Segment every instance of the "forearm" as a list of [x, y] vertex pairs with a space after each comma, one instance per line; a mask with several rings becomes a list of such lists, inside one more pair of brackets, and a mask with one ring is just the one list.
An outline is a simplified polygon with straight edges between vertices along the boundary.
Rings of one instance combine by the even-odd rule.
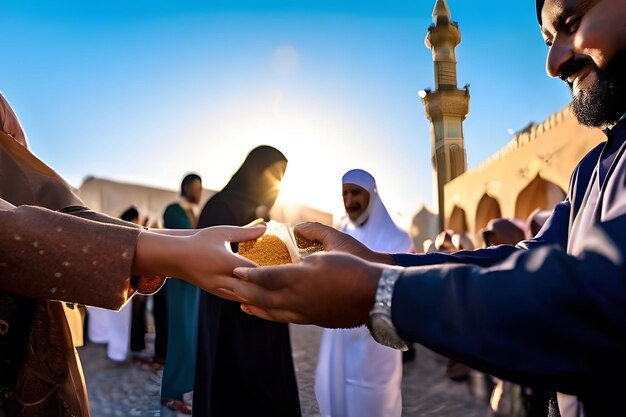
[[533, 249], [548, 245], [557, 245], [566, 251], [571, 203], [567, 200], [556, 205], [551, 216], [546, 222], [540, 233], [532, 239], [519, 242], [516, 246], [504, 245], [468, 251], [461, 251], [453, 253], [404, 254], [393, 254], [392, 256], [395, 264], [406, 267], [417, 266], [438, 265], [443, 263], [473, 265], [488, 267], [495, 265], [503, 261], [518, 250]]
[[188, 235], [184, 234], [168, 233], [166, 232], [179, 232], [175, 230], [145, 230], [140, 233], [135, 250], [132, 267], [132, 274], [142, 276], [151, 276], [158, 275], [172, 277], [176, 277], [187, 276], [188, 274], [184, 267], [185, 263], [180, 261], [190, 252]]
[[198, 229], [165, 229], [149, 228], [148, 230], [152, 233], [169, 236], [174, 236], [183, 237], [195, 235], [198, 231]]
[[139, 235], [138, 229], [96, 222], [36, 207], [24, 206], [18, 208], [0, 211], [0, 289], [27, 297], [68, 301], [114, 309], [121, 307], [132, 293], [130, 278], [135, 244]]
[[[579, 392], [585, 388], [584, 381], [598, 380], [589, 376], [609, 376], [626, 370], [623, 360], [623, 335], [626, 328], [626, 314], [623, 307], [626, 303], [626, 282], [623, 261], [624, 243], [605, 234], [590, 239], [592, 246], [579, 258], [569, 256], [557, 246], [519, 252], [497, 267], [486, 268], [464, 265], [410, 268], [396, 284], [392, 306], [393, 321], [400, 335], [407, 340], [421, 343], [443, 354], [476, 368], [512, 381], [538, 386], [546, 386], [566, 392]], [[624, 230], [623, 225], [613, 227], [607, 226], [606, 230]], [[622, 253], [622, 258], [614, 257], [613, 253]]]
[[395, 264], [406, 267], [424, 266], [446, 264], [463, 264], [487, 267], [495, 265], [501, 262], [520, 249], [511, 245], [501, 245], [494, 247], [480, 249], [472, 251], [462, 251], [451, 253], [406, 254], [408, 253], [392, 254], [391, 256]]

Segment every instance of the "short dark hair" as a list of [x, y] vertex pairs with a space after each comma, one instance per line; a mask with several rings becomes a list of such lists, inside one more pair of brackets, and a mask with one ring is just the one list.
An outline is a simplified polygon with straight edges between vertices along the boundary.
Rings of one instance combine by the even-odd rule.
[[139, 218], [139, 213], [136, 207], [132, 206], [126, 210], [121, 214], [120, 218], [125, 221], [131, 221]]
[[186, 175], [183, 179], [181, 183], [181, 186], [180, 195], [184, 197], [186, 196], [185, 191], [186, 188], [192, 183], [197, 180], [201, 182], [201, 177], [195, 173], [191, 173]]
[[539, 23], [540, 27], [542, 25], [542, 21], [541, 14], [544, 3], [545, 0], [536, 0], [536, 9], [537, 19]]

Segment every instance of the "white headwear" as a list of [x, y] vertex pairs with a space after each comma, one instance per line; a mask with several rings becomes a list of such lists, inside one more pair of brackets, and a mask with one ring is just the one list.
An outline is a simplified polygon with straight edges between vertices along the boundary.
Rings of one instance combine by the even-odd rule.
[[352, 236], [372, 250], [390, 252], [401, 252], [410, 251], [413, 246], [412, 242], [408, 234], [397, 227], [381, 200], [378, 192], [375, 180], [372, 175], [365, 171], [360, 169], [354, 169], [346, 173], [342, 178], [342, 184], [353, 184], [364, 188], [370, 195], [368, 207], [365, 210], [355, 221], [351, 221], [348, 217], [346, 225], [341, 229], [346, 233]]

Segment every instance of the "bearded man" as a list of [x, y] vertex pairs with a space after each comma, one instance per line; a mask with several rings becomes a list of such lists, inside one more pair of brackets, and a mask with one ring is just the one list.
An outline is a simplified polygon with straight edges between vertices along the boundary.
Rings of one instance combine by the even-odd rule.
[[[316, 393], [321, 417], [400, 417], [402, 412], [401, 390], [402, 372], [402, 356], [400, 351], [378, 344], [371, 336], [365, 325], [350, 329], [325, 329], [322, 337], [316, 375]], [[411, 251], [413, 245], [408, 233], [399, 229], [390, 216], [380, 197], [374, 176], [361, 169], [354, 169], [347, 172], [342, 178], [342, 195], [347, 217], [341, 230], [373, 250], [393, 252]]]
[[504, 245], [468, 252], [417, 255], [374, 252], [347, 235], [321, 225], [309, 224], [297, 228], [303, 236], [321, 242], [327, 250], [349, 252], [308, 257], [302, 264], [280, 267], [235, 269], [235, 274], [242, 278], [234, 287], [237, 293], [248, 301], [244, 308], [253, 314], [275, 320], [317, 324], [327, 327], [350, 327], [368, 322], [373, 338], [386, 345], [399, 348], [416, 341], [450, 358], [508, 381], [576, 396], [575, 401], [551, 400], [551, 417], [562, 411], [588, 417], [621, 415], [623, 384], [614, 381], [626, 373], [626, 182], [626, 2], [622, 0], [536, 0], [537, 15], [548, 51], [547, 71], [550, 76], [562, 78], [572, 91], [574, 113], [582, 125], [603, 129], [608, 140], [588, 153], [574, 170], [566, 200], [556, 206], [550, 218], [534, 238], [514, 245]]

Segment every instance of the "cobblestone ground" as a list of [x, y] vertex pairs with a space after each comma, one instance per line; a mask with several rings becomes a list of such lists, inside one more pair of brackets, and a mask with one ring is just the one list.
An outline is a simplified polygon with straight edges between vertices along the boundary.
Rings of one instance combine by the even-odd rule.
[[[183, 416], [160, 406], [159, 395], [161, 372], [156, 373], [144, 366], [132, 362], [117, 363], [110, 361], [106, 356], [105, 346], [89, 344], [79, 350], [84, 369], [89, 394], [92, 417], [127, 416], [152, 416], [175, 417]], [[445, 360], [424, 348], [418, 347], [417, 360], [405, 365], [403, 383], [403, 417], [487, 417], [487, 407], [470, 395], [466, 384], [450, 381], [444, 374]], [[314, 390], [314, 374], [321, 330], [312, 326], [292, 326], [291, 330], [294, 359], [299, 387], [303, 417], [312, 417], [319, 416]]]

